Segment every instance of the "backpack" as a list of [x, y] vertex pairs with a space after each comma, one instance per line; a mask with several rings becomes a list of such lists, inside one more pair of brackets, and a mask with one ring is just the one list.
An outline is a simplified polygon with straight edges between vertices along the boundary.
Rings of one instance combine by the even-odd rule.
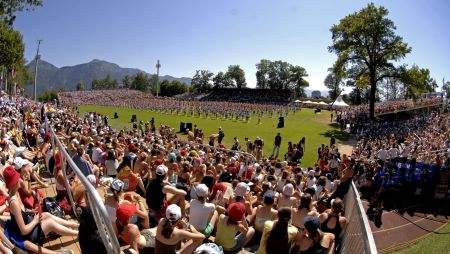
[[60, 218], [64, 218], [65, 214], [64, 210], [63, 210], [54, 197], [45, 197], [43, 201], [43, 208], [44, 212], [48, 212], [51, 214]]

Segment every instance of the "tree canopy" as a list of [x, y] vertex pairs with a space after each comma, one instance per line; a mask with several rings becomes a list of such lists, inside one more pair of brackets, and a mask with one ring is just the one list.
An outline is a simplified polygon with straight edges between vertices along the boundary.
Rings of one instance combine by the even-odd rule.
[[24, 63], [24, 44], [22, 39], [22, 35], [18, 32], [9, 27], [2, 22], [0, 22], [0, 66], [10, 69], [14, 68], [16, 70], [22, 67]]
[[12, 26], [13, 23], [16, 17], [15, 15], [17, 12], [32, 10], [36, 7], [44, 5], [43, 4], [43, 0], [3, 0], [1, 1], [0, 2], [0, 22], [2, 22], [10, 26]]
[[340, 20], [339, 24], [333, 25], [331, 29], [333, 44], [328, 48], [330, 52], [335, 52], [338, 58], [334, 65], [334, 72], [344, 77], [348, 77], [349, 72], [353, 72], [353, 77], [356, 83], [367, 82], [370, 88], [370, 104], [369, 109], [370, 118], [374, 119], [374, 109], [377, 87], [378, 82], [392, 75], [396, 68], [393, 63], [403, 58], [406, 54], [410, 53], [411, 49], [403, 40], [402, 37], [395, 34], [396, 27], [393, 22], [387, 18], [388, 10], [383, 7], [377, 7], [371, 2], [367, 7], [355, 13], [349, 15]]
[[91, 84], [91, 88], [94, 90], [111, 89], [117, 88], [118, 87], [118, 83], [116, 79], [114, 79], [109, 75], [108, 75], [103, 79], [97, 80], [93, 80]]
[[329, 70], [328, 68], [328, 73], [324, 81], [325, 86], [329, 89], [329, 97], [333, 100], [335, 100], [339, 95], [342, 91], [343, 82], [342, 78], [335, 74], [334, 73], [331, 67]]
[[177, 95], [187, 92], [188, 88], [186, 84], [181, 82], [177, 80], [170, 81], [166, 80], [163, 80], [160, 84], [160, 95], [163, 96], [171, 97]]
[[205, 92], [212, 88], [212, 86], [210, 82], [211, 81], [214, 74], [208, 70], [197, 70], [191, 81], [191, 85], [194, 90], [198, 92]]

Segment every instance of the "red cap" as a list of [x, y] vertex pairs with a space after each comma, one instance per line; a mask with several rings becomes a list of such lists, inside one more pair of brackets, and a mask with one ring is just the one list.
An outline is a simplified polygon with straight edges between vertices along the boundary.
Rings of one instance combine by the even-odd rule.
[[3, 177], [5, 181], [5, 184], [8, 190], [15, 186], [18, 182], [20, 178], [20, 174], [15, 170], [13, 166], [9, 166], [4, 170], [3, 174]]
[[124, 222], [129, 222], [130, 219], [136, 211], [136, 207], [133, 205], [120, 204], [116, 211], [116, 218], [121, 221]]
[[181, 152], [181, 156], [186, 156], [187, 152], [187, 151], [183, 149], [184, 150], [181, 150], [180, 154]]
[[49, 138], [51, 138], [51, 133], [47, 131], [45, 134], [45, 138], [51, 139]]
[[135, 151], [135, 149], [136, 149], [134, 144], [129, 144], [128, 146], [128, 150], [131, 151]]
[[154, 164], [157, 166], [162, 165], [163, 164], [163, 160], [159, 159], [155, 160]]
[[228, 216], [231, 221], [236, 222], [243, 221], [245, 217], [245, 210], [246, 212], [245, 206], [244, 204], [240, 202], [237, 202], [230, 205], [227, 210]]

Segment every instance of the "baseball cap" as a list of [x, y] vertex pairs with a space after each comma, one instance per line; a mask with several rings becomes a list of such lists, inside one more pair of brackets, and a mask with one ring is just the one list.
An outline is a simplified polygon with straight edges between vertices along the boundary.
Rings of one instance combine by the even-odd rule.
[[136, 211], [136, 206], [134, 205], [120, 204], [116, 211], [116, 218], [123, 222], [128, 222], [133, 215]]
[[291, 197], [294, 193], [294, 188], [292, 184], [286, 184], [283, 188], [283, 194], [289, 197]]
[[269, 205], [274, 203], [275, 199], [275, 195], [273, 191], [272, 190], [268, 190], [264, 195], [264, 204], [269, 204]]
[[93, 186], [95, 186], [97, 182], [95, 175], [91, 174], [86, 177]]
[[22, 168], [24, 166], [28, 164], [31, 164], [31, 162], [27, 160], [20, 157], [16, 157], [13, 162], [15, 169], [18, 170]]
[[159, 175], [166, 175], [167, 171], [168, 173], [168, 168], [164, 165], [161, 165], [157, 166], [156, 170], [156, 174]]
[[117, 192], [121, 192], [123, 189], [124, 184], [123, 181], [122, 181], [118, 179], [114, 179], [111, 184], [110, 188], [112, 188], [110, 189]]
[[13, 166], [8, 166], [3, 172], [3, 177], [7, 188], [10, 189], [15, 186], [18, 182], [20, 178], [20, 174], [15, 170]]
[[166, 217], [169, 221], [174, 222], [175, 222], [182, 218], [181, 214], [181, 210], [179, 206], [175, 204], [172, 204], [168, 206], [166, 210]]
[[155, 160], [154, 164], [157, 166], [162, 165], [163, 164], [163, 160], [159, 159]]
[[196, 189], [196, 193], [197, 197], [207, 197], [209, 193], [209, 191], [208, 187], [204, 184], [201, 184], [197, 185]]
[[173, 153], [169, 153], [168, 158], [168, 160], [172, 162], [176, 160], [176, 154], [172, 152]]
[[310, 232], [316, 232], [320, 227], [320, 221], [318, 217], [308, 216], [306, 216], [303, 220], [303, 224], [306, 229]]
[[227, 210], [228, 216], [231, 221], [236, 222], [242, 221], [245, 217], [245, 206], [243, 203], [239, 202], [235, 202], [230, 205]]
[[236, 197], [237, 196], [243, 197], [245, 196], [250, 192], [250, 188], [246, 183], [242, 182], [236, 186], [236, 187], [234, 191]]

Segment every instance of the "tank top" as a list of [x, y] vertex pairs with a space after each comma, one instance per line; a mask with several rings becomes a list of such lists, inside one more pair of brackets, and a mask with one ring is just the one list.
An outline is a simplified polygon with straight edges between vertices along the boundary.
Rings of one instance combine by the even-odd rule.
[[319, 241], [317, 242], [316, 242], [308, 249], [299, 253], [304, 254], [326, 254], [328, 253], [328, 249], [324, 247], [320, 244], [320, 241]]
[[176, 249], [178, 244], [172, 245], [165, 244], [161, 242], [157, 239], [155, 239], [155, 243], [154, 254], [175, 254], [177, 253]]
[[[339, 215], [335, 215], [331, 216], [331, 215], [322, 223], [321, 224], [321, 228], [323, 232], [333, 233], [335, 235], [336, 243], [342, 230], [342, 228], [339, 222]], [[327, 226], [329, 220], [334, 217], [335, 219], [336, 217], [336, 224], [334, 228], [332, 228], [332, 229]]]
[[225, 250], [227, 250], [231, 249], [236, 246], [236, 241], [235, 237], [237, 232], [238, 232], [236, 225], [232, 224], [228, 224], [227, 222], [219, 222], [217, 225], [217, 231], [215, 241], [218, 245], [222, 246]]
[[150, 208], [155, 211], [160, 212], [161, 212], [162, 207], [166, 198], [166, 194], [163, 193], [163, 189], [165, 185], [161, 180], [157, 179], [153, 179], [150, 183], [147, 189], [146, 198], [147, 196], [146, 202], [149, 208]]

